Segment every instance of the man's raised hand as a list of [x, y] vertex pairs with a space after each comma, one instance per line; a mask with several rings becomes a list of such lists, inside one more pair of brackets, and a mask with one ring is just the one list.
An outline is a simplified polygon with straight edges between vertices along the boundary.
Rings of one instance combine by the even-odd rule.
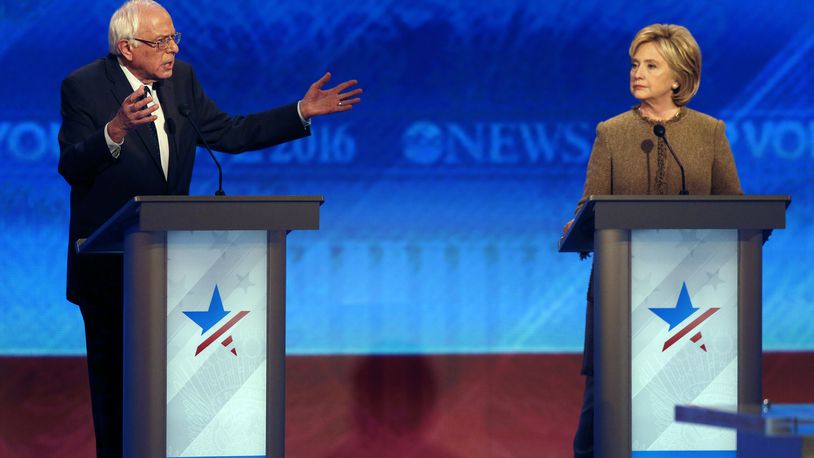
[[322, 90], [322, 87], [330, 80], [331, 76], [329, 71], [318, 80], [312, 84], [300, 103], [300, 111], [304, 119], [309, 119], [312, 117], [344, 111], [351, 109], [353, 105], [361, 101], [360, 97], [355, 97], [363, 92], [361, 88], [357, 88], [346, 92], [342, 92], [358, 84], [357, 80], [349, 80], [327, 90]]
[[152, 113], [159, 109], [158, 103], [148, 108], [148, 104], [153, 101], [152, 96], [145, 96], [145, 86], [142, 86], [125, 98], [121, 106], [113, 119], [108, 125], [108, 134], [113, 141], [117, 143], [121, 143], [126, 135], [139, 126], [145, 124], [155, 121], [158, 118]]

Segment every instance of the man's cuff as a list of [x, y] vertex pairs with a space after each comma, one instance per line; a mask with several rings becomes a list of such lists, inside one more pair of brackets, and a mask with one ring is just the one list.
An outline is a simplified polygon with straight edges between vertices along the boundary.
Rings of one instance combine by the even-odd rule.
[[297, 104], [297, 112], [300, 119], [304, 128], [306, 128], [306, 129], [311, 126], [311, 120], [310, 118], [306, 120], [303, 116], [300, 109], [301, 99]]
[[124, 139], [119, 143], [114, 142], [111, 138], [108, 133], [108, 128], [109, 122], [104, 127], [103, 131], [106, 142], [108, 147], [111, 154], [114, 159], [118, 159], [120, 154], [122, 144], [124, 143]]

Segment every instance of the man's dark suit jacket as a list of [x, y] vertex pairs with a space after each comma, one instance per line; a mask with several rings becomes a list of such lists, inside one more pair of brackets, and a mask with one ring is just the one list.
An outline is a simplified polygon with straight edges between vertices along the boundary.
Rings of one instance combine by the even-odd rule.
[[166, 121], [170, 151], [168, 178], [164, 178], [155, 136], [145, 124], [127, 135], [118, 158], [112, 156], [105, 140], [103, 128], [113, 118], [124, 100], [133, 90], [113, 54], [74, 71], [63, 81], [61, 89], [61, 109], [63, 121], [59, 134], [60, 151], [59, 172], [71, 186], [67, 295], [68, 300], [78, 304], [83, 298], [121, 283], [121, 256], [76, 256], [74, 247], [77, 239], [87, 237], [132, 197], [139, 195], [186, 195], [189, 191], [198, 138], [188, 120], [179, 114], [179, 106], [186, 105], [206, 140], [214, 149], [232, 153], [265, 148], [309, 135], [309, 129], [304, 127], [294, 104], [247, 116], [232, 117], [221, 111], [204, 93], [190, 65], [176, 59], [172, 77], [154, 84]]

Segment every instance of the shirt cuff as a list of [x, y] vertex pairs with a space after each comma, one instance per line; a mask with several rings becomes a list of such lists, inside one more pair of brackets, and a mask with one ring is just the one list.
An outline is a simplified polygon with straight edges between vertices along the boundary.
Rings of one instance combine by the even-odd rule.
[[298, 115], [301, 121], [304, 128], [307, 128], [311, 126], [311, 120], [310, 118], [306, 120], [303, 116], [300, 107], [301, 101], [298, 101], [297, 105], [297, 109]]
[[109, 122], [104, 127], [103, 131], [106, 142], [110, 152], [114, 159], [118, 159], [120, 154], [122, 144], [124, 143], [124, 139], [119, 143], [114, 142], [111, 138], [108, 133], [108, 128]]

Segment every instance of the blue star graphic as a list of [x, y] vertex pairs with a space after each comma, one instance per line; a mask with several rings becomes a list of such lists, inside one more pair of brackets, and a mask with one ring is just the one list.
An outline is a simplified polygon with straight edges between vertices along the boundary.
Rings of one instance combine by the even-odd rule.
[[685, 282], [683, 284], [675, 307], [659, 308], [648, 308], [655, 314], [670, 325], [668, 331], [673, 329], [683, 321], [694, 313], [700, 309], [693, 307]]
[[207, 311], [184, 311], [183, 313], [196, 323], [196, 324], [202, 328], [201, 334], [202, 335], [230, 313], [230, 312], [224, 310], [222, 300], [217, 285], [216, 285]]

